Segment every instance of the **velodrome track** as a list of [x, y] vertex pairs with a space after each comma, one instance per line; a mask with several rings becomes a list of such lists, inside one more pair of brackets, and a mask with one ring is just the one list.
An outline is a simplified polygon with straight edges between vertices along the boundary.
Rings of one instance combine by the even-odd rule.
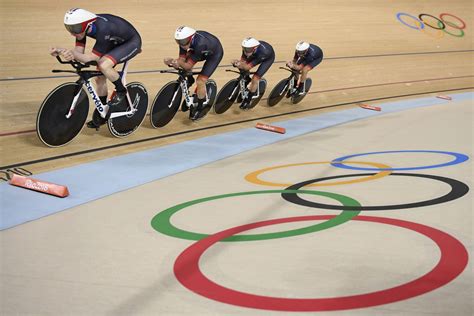
[[[175, 18], [184, 12], [171, 1], [148, 1], [85, 3], [84, 7], [97, 12], [113, 12], [136, 22], [144, 38], [144, 51], [133, 64], [130, 79], [144, 82], [152, 98], [159, 88], [172, 78], [157, 74], [162, 57], [176, 54], [170, 35], [177, 25], [185, 23], [217, 33], [228, 23], [236, 26], [220, 34], [227, 54], [214, 77], [220, 87], [232, 77], [224, 72], [242, 37], [252, 34], [273, 43], [277, 50], [277, 62], [266, 77], [270, 87], [287, 74], [278, 70], [301, 37], [313, 40], [325, 49], [325, 60], [311, 75], [315, 83], [312, 93], [299, 105], [282, 104], [270, 109], [262, 104], [249, 113], [232, 110], [222, 116], [211, 114], [198, 124], [191, 124], [181, 112], [165, 129], [152, 129], [147, 120], [137, 133], [126, 139], [113, 139], [104, 128], [98, 133], [84, 129], [79, 137], [66, 147], [50, 150], [40, 143], [33, 131], [37, 108], [48, 91], [71, 77], [53, 77], [48, 70], [58, 67], [46, 53], [49, 42], [65, 46], [72, 42], [62, 29], [62, 15], [73, 3], [22, 3], [3, 1], [1, 13], [2, 31], [0, 123], [1, 165], [5, 167], [24, 167], [38, 177], [69, 185], [71, 196], [62, 200], [0, 183], [2, 203], [1, 314], [109, 315], [260, 315], [309, 312], [325, 315], [472, 315], [472, 196], [473, 118], [472, 45], [470, 3], [458, 0], [445, 6], [433, 1], [391, 3], [382, 8], [374, 1], [362, 1], [358, 7], [344, 1], [323, 4], [303, 1], [304, 10], [282, 1], [272, 2], [272, 12], [261, 14], [270, 4], [259, 0], [250, 7], [241, 8], [243, 14], [229, 14], [235, 7], [217, 0], [188, 4], [193, 17]], [[466, 24], [464, 38], [412, 30], [396, 19], [397, 12], [440, 14], [446, 12], [462, 17]], [[320, 179], [317, 187], [304, 187], [303, 205], [295, 204], [294, 196], [279, 192], [297, 183]], [[253, 128], [259, 120], [288, 128], [284, 136]], [[48, 22], [37, 27], [34, 37], [22, 31], [40, 17], [40, 12], [49, 12]], [[355, 170], [346, 168], [381, 168], [380, 164], [401, 169], [372, 176], [378, 170]], [[365, 206], [370, 210], [334, 210], [326, 207], [342, 204]], [[357, 102], [365, 102], [382, 107], [381, 113], [359, 109]], [[231, 227], [241, 240], [206, 244], [232, 234]], [[353, 155], [345, 167], [330, 164], [334, 159]], [[435, 98], [440, 94], [450, 94], [452, 101]], [[268, 226], [256, 228], [264, 220]], [[5, 45], [15, 39], [16, 46]]]

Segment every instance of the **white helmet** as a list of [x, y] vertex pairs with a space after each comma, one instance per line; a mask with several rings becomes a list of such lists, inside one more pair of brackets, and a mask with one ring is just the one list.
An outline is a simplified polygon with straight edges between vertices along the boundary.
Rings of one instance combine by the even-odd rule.
[[305, 54], [308, 49], [310, 45], [308, 42], [301, 41], [296, 44], [296, 50], [298, 54], [299, 55], [301, 56]]
[[253, 53], [260, 44], [260, 42], [254, 38], [252, 37], [248, 37], [243, 40], [241, 46], [242, 44], [243, 51], [248, 54], [249, 54]]
[[86, 29], [88, 25], [97, 19], [97, 15], [86, 10], [78, 8], [73, 8], [66, 12], [64, 19], [64, 24], [66, 28], [70, 33], [77, 34], [83, 33]]
[[175, 39], [178, 44], [183, 46], [188, 44], [196, 32], [196, 30], [192, 28], [185, 26], [181, 26], [176, 29], [175, 34], [175, 36], [174, 34]]

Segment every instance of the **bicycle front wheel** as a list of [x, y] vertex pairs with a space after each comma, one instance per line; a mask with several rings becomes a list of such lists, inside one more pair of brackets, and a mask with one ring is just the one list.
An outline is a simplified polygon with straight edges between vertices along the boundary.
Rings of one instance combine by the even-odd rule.
[[282, 100], [286, 93], [289, 87], [289, 80], [287, 79], [283, 79], [274, 87], [270, 93], [270, 94], [267, 101], [268, 106], [272, 107], [274, 106]]
[[214, 107], [214, 112], [217, 114], [221, 114], [227, 111], [232, 105], [235, 101], [240, 90], [239, 87], [239, 79], [232, 79], [224, 85], [222, 89], [218, 93]]
[[[40, 140], [46, 145], [50, 147], [58, 147], [66, 145], [76, 137], [81, 131], [87, 118], [89, 107], [89, 101], [86, 92], [82, 89], [82, 85], [74, 82], [69, 82], [59, 86], [49, 93], [41, 105], [37, 116], [36, 125], [37, 134]], [[71, 116], [68, 119], [66, 116], [69, 112], [74, 98], [79, 92], [79, 96], [75, 108]]]
[[178, 81], [173, 81], [168, 83], [159, 91], [154, 100], [150, 112], [150, 117], [151, 125], [155, 128], [163, 127], [169, 123], [173, 118], [178, 110], [182, 97], [182, 89]]

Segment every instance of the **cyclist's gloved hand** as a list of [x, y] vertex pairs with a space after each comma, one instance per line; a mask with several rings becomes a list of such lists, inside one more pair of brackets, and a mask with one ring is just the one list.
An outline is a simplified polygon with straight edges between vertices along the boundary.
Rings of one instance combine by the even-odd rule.
[[164, 58], [163, 61], [165, 65], [170, 66], [173, 60], [173, 58], [167, 57], [168, 58]]
[[237, 67], [237, 69], [240, 65], [242, 63], [238, 60], [232, 60], [231, 63], [233, 67]]
[[65, 49], [59, 53], [64, 57], [64, 58], [66, 61], [70, 61], [74, 60], [74, 55], [72, 51], [68, 49]]
[[62, 48], [51, 47], [49, 51], [50, 55], [55, 57], [59, 56], [64, 49]]

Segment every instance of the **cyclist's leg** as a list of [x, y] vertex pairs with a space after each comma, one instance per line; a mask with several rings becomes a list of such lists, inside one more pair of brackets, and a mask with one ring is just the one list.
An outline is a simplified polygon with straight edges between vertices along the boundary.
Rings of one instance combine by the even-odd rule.
[[272, 65], [274, 61], [274, 57], [266, 60], [262, 62], [257, 70], [253, 76], [249, 87], [249, 92], [246, 97], [242, 102], [240, 106], [241, 109], [247, 109], [251, 102], [253, 97], [256, 95], [258, 86], [260, 80], [263, 76], [269, 69]]
[[126, 42], [114, 48], [105, 55], [99, 60], [99, 68], [104, 74], [115, 86], [116, 93], [113, 99], [109, 102], [112, 112], [122, 111], [126, 111], [127, 105], [123, 106], [122, 102], [126, 97], [126, 89], [118, 73], [114, 68], [115, 65], [131, 59], [141, 52], [141, 38], [137, 35]]
[[206, 100], [206, 84], [209, 78], [215, 71], [217, 67], [221, 61], [223, 56], [223, 51], [221, 46], [220, 49], [207, 59], [196, 81], [197, 85], [197, 94], [198, 98], [197, 103], [198, 103], [197, 107], [197, 111], [190, 116], [191, 119], [199, 118], [200, 114], [199, 112], [209, 105], [204, 103], [208, 100]]
[[314, 60], [307, 64], [305, 64], [301, 72], [301, 74], [299, 80], [298, 88], [296, 93], [300, 94], [300, 95], [305, 93], [304, 89], [304, 85], [308, 76], [308, 72], [320, 64], [323, 58], [322, 55], [321, 57]]
[[[98, 94], [100, 101], [104, 106], [107, 102], [107, 94], [108, 94], [106, 77], [104, 76], [99, 76], [95, 78], [96, 86], [96, 90]], [[101, 125], [105, 124], [107, 120], [101, 116], [97, 109], [94, 109], [92, 119], [91, 121], [87, 122], [87, 127], [92, 128], [98, 129]]]

